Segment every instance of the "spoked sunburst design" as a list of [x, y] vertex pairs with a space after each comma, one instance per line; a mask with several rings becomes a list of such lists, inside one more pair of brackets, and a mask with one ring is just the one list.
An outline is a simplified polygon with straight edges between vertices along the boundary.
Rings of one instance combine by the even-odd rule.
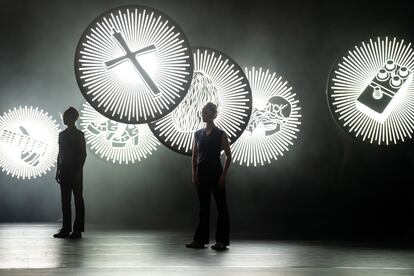
[[113, 9], [97, 17], [87, 28], [81, 37], [76, 50], [75, 61], [75, 72], [79, 88], [87, 101], [100, 113], [113, 120], [125, 123], [145, 123], [159, 118], [172, 111], [185, 96], [192, 79], [193, 63], [190, 46], [182, 30], [171, 18], [154, 9], [140, 6], [128, 6]]
[[97, 155], [107, 161], [111, 161], [114, 163], [125, 164], [138, 162], [146, 158], [154, 152], [160, 143], [152, 133], [147, 124], [124, 124], [109, 119], [100, 114], [87, 103], [82, 106], [80, 118], [80, 123], [82, 130], [85, 134], [86, 141], [91, 150]]
[[233, 162], [248, 166], [252, 165], [255, 166], [269, 164], [272, 160], [276, 160], [291, 148], [299, 130], [301, 116], [299, 102], [294, 92], [287, 82], [275, 73], [272, 73], [268, 70], [258, 69], [254, 67], [245, 69], [246, 74], [251, 86], [253, 97], [253, 110], [248, 124], [246, 129], [240, 137], [231, 147], [233, 155]]
[[207, 48], [198, 47], [193, 49], [194, 65], [194, 70], [193, 79], [189, 90], [186, 96], [174, 111], [162, 118], [149, 124], [150, 128], [158, 139], [169, 148], [179, 153], [190, 155], [192, 150], [194, 132], [204, 126], [201, 115], [201, 109], [208, 102], [214, 102], [218, 107], [218, 115], [215, 121], [216, 125], [225, 131], [228, 136], [231, 143], [235, 142], [245, 129], [251, 113], [252, 101], [251, 89], [246, 76], [244, 72], [234, 60], [219, 51]]
[[44, 174], [52, 168], [56, 163], [58, 151], [58, 143], [59, 127], [55, 120], [46, 112], [37, 108], [24, 106], [16, 108], [5, 113], [0, 118], [0, 166], [2, 171], [13, 177], [26, 179], [35, 178]]
[[414, 62], [414, 52], [411, 44], [397, 38], [379, 37], [357, 45], [344, 56], [336, 66], [332, 69], [327, 90], [327, 96], [331, 112], [338, 124], [346, 131], [363, 140], [380, 145], [387, 145], [411, 138], [414, 128], [414, 86], [413, 82]]

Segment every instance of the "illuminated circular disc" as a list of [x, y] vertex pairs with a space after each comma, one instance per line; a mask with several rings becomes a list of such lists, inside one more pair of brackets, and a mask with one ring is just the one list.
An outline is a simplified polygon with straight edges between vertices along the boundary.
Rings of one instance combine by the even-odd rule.
[[414, 128], [414, 87], [413, 83], [414, 63], [414, 53], [410, 43], [394, 38], [378, 38], [357, 45], [346, 54], [332, 70], [329, 79], [327, 90], [327, 97], [331, 112], [340, 127], [354, 136], [368, 142], [380, 145], [387, 145], [411, 138]]
[[195, 131], [204, 127], [201, 115], [201, 109], [208, 102], [214, 102], [218, 107], [218, 115], [215, 121], [216, 125], [225, 131], [231, 143], [235, 142], [245, 129], [251, 113], [252, 98], [250, 86], [246, 76], [243, 71], [235, 61], [223, 53], [213, 49], [199, 47], [193, 48], [194, 64], [194, 71], [192, 83], [186, 96], [174, 111], [162, 118], [149, 124], [150, 128], [158, 139], [167, 147], [181, 154], [191, 155], [194, 135]]
[[98, 112], [111, 119], [119, 122], [135, 124], [148, 122], [160, 118], [173, 110], [185, 96], [192, 79], [193, 61], [191, 54], [191, 48], [186, 37], [180, 27], [168, 16], [154, 9], [140, 6], [129, 6], [112, 9], [97, 17], [86, 29], [80, 39], [76, 50], [75, 61], [75, 71], [78, 85], [84, 97]]
[[85, 136], [86, 142], [90, 149], [101, 158], [114, 163], [133, 163], [138, 162], [146, 158], [154, 152], [160, 143], [152, 133], [147, 124], [124, 124], [108, 119], [99, 113], [86, 102], [82, 107], [80, 117], [80, 124]]
[[13, 177], [22, 178], [35, 178], [44, 174], [54, 166], [57, 160], [59, 127], [55, 120], [46, 112], [40, 109], [32, 107], [18, 107], [3, 114], [0, 118], [0, 166], [2, 171]]
[[277, 159], [285, 153], [292, 146], [298, 132], [301, 118], [299, 102], [288, 83], [275, 73], [270, 72], [261, 68], [246, 68], [245, 71], [251, 86], [253, 97], [253, 110], [248, 124], [245, 130], [239, 139], [231, 146], [233, 162], [248, 166], [252, 165], [254, 166], [263, 165]]

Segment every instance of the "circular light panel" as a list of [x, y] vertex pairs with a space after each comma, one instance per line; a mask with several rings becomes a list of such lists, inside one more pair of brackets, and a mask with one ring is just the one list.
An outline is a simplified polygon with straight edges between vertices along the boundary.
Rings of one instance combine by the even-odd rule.
[[243, 71], [235, 61], [226, 55], [216, 50], [206, 48], [199, 47], [193, 48], [194, 64], [194, 71], [192, 83], [186, 96], [176, 109], [169, 114], [162, 118], [149, 124], [150, 128], [158, 139], [169, 148], [179, 153], [191, 156], [194, 134], [195, 131], [204, 127], [201, 115], [201, 109], [208, 102], [214, 102], [218, 107], [218, 115], [215, 121], [216, 125], [225, 131], [228, 136], [230, 143], [235, 142], [245, 129], [251, 113], [252, 99], [250, 86], [246, 76]]
[[367, 142], [383, 145], [387, 145], [411, 138], [414, 128], [414, 87], [413, 83], [414, 65], [414, 53], [410, 43], [394, 38], [390, 39], [387, 37], [383, 38], [379, 37], [357, 45], [346, 54], [332, 70], [329, 79], [327, 90], [327, 97], [331, 112], [338, 124], [347, 132]]
[[251, 86], [253, 97], [253, 108], [249, 123], [240, 138], [231, 146], [233, 162], [248, 166], [252, 166], [264, 165], [278, 159], [281, 156], [293, 146], [293, 142], [297, 137], [301, 118], [299, 102], [288, 83], [275, 73], [270, 72], [261, 68], [257, 69], [254, 67], [244, 69]]
[[75, 71], [78, 85], [85, 99], [98, 111], [105, 116], [118, 122], [135, 124], [148, 122], [159, 118], [172, 111], [185, 96], [192, 79], [193, 65], [190, 46], [181, 28], [168, 16], [154, 9], [140, 6], [127, 6], [113, 9], [97, 17], [86, 29], [80, 39], [76, 50], [75, 61]]
[[157, 149], [159, 142], [146, 124], [124, 124], [109, 119], [100, 114], [87, 103], [82, 106], [80, 118], [80, 123], [82, 130], [85, 134], [86, 142], [92, 151], [101, 158], [114, 163], [133, 163], [138, 162], [144, 159]]
[[3, 172], [14, 177], [26, 179], [35, 178], [44, 174], [54, 166], [57, 160], [59, 127], [55, 120], [46, 112], [40, 109], [32, 107], [18, 107], [3, 114], [0, 118], [0, 166]]

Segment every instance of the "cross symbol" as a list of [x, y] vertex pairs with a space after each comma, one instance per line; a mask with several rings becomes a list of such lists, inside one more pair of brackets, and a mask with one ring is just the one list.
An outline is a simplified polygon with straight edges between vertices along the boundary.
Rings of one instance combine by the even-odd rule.
[[113, 67], [125, 61], [129, 60], [134, 66], [141, 77], [145, 84], [154, 94], [156, 96], [160, 95], [160, 91], [153, 81], [137, 60], [136, 56], [152, 52], [156, 50], [156, 48], [154, 44], [147, 46], [136, 51], [132, 52], [129, 48], [121, 33], [116, 31], [113, 27], [113, 36], [117, 41], [121, 47], [125, 51], [125, 55], [106, 62], [105, 63], [108, 69]]

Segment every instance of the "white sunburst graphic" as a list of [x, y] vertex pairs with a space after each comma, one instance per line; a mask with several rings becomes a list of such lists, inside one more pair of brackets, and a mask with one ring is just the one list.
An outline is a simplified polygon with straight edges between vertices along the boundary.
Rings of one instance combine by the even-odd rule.
[[331, 112], [338, 123], [344, 130], [363, 140], [380, 145], [396, 144], [411, 137], [414, 129], [414, 86], [413, 82], [414, 64], [414, 53], [411, 43], [395, 38], [379, 37], [357, 45], [344, 56], [331, 72], [327, 90], [327, 95]]
[[229, 138], [230, 143], [235, 142], [245, 129], [251, 113], [252, 98], [251, 91], [246, 75], [236, 62], [225, 54], [213, 49], [201, 47], [193, 47], [194, 65], [194, 70], [193, 79], [189, 90], [186, 96], [174, 111], [159, 120], [149, 123], [150, 128], [158, 139], [169, 148], [179, 153], [187, 155], [191, 155], [194, 136], [194, 132], [204, 127], [201, 114], [202, 107], [208, 102], [212, 102], [216, 104], [218, 108], [218, 115], [215, 121], [216, 125], [224, 130]]
[[85, 134], [86, 142], [92, 151], [101, 158], [114, 163], [125, 164], [138, 162], [148, 157], [156, 150], [160, 143], [159, 142], [146, 124], [124, 124], [109, 119], [100, 114], [87, 103], [82, 106], [80, 118], [80, 123], [82, 130]]
[[250, 120], [245, 130], [238, 140], [231, 146], [233, 162], [248, 166], [255, 166], [269, 164], [274, 160], [276, 160], [292, 147], [299, 131], [300, 120], [301, 118], [299, 102], [288, 83], [275, 73], [259, 68], [252, 67], [244, 69], [251, 86], [253, 98], [253, 108]]
[[97, 17], [86, 29], [80, 39], [76, 50], [75, 61], [75, 72], [78, 85], [85, 99], [100, 113], [113, 120], [124, 123], [145, 123], [160, 118], [173, 110], [185, 96], [192, 79], [193, 63], [190, 46], [186, 37], [178, 25], [166, 15], [154, 9], [140, 6], [126, 6], [113, 9]]
[[55, 120], [46, 112], [38, 108], [24, 106], [26, 107], [17, 107], [4, 113], [0, 118], [0, 166], [3, 172], [13, 177], [27, 179], [38, 177], [48, 172], [56, 163], [58, 152], [58, 143], [59, 127]]

